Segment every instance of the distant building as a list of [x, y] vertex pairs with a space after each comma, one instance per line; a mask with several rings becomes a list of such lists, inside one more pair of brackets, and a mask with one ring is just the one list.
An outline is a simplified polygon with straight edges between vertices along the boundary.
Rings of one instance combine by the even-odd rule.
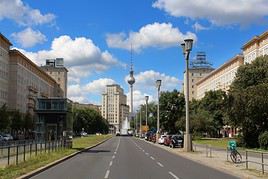
[[101, 114], [101, 110], [100, 109], [101, 105], [87, 104], [80, 104], [82, 103], [75, 102], [74, 104], [73, 102], [73, 107], [77, 109], [91, 109], [95, 110]]
[[253, 37], [252, 39], [245, 44], [244, 44], [242, 48], [244, 57], [244, 63], [250, 63], [258, 57], [261, 56], [268, 55], [268, 31], [267, 31], [262, 34], [258, 36]]
[[242, 55], [238, 55], [228, 61], [221, 66], [210, 73], [205, 77], [200, 80], [196, 83], [197, 89], [197, 98], [195, 99], [201, 99], [205, 96], [205, 92], [209, 91], [220, 90], [220, 89], [227, 92], [228, 91], [231, 84], [235, 78], [236, 73], [239, 67], [244, 63], [243, 57]]
[[[119, 132], [122, 126], [122, 121], [128, 117], [129, 115], [129, 106], [125, 103], [127, 102], [127, 98], [122, 88], [118, 85], [114, 84], [115, 85], [107, 85], [105, 91], [102, 95], [102, 102], [101, 113], [104, 118], [108, 121], [110, 125], [114, 126], [110, 128], [111, 132]], [[115, 129], [116, 131], [113, 130]]]
[[67, 75], [68, 71], [64, 66], [64, 59], [62, 58], [58, 58], [54, 59], [48, 59], [46, 60], [46, 64], [45, 66], [41, 66], [42, 69], [58, 83], [60, 87], [63, 92], [63, 96], [66, 97], [67, 97]]
[[[196, 99], [197, 97], [197, 90], [196, 83], [201, 79], [208, 75], [210, 72], [214, 70], [212, 67], [212, 65], [207, 61], [205, 52], [197, 52], [196, 58], [193, 60], [191, 62], [189, 69], [189, 100]], [[184, 85], [186, 80], [186, 74], [184, 71], [184, 80], [183, 86], [182, 88], [184, 93], [186, 90], [186, 86]]]

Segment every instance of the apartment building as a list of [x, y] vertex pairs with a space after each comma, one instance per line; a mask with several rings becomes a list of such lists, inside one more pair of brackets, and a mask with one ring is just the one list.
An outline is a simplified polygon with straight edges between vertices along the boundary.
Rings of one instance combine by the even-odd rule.
[[251, 40], [244, 44], [242, 48], [244, 57], [244, 63], [250, 63], [258, 57], [261, 56], [268, 55], [268, 31], [267, 31], [262, 34], [258, 36], [253, 37]]
[[58, 58], [54, 59], [48, 59], [46, 60], [46, 64], [45, 66], [41, 66], [41, 70], [42, 69], [58, 83], [60, 87], [63, 92], [63, 97], [67, 97], [67, 75], [68, 71], [64, 66], [64, 59], [62, 58]]
[[29, 112], [33, 113], [37, 97], [44, 97], [46, 98], [51, 97], [62, 97], [63, 93], [56, 81], [48, 75], [39, 67], [19, 51], [14, 49], [10, 51], [10, 46], [12, 45], [6, 37], [0, 33], [0, 106], [6, 104], [10, 110], [18, 110], [23, 113]]
[[43, 97], [45, 98], [58, 96], [62, 96], [63, 93], [60, 90], [56, 81], [48, 75], [29, 59], [25, 56], [18, 50], [9, 50], [9, 72], [8, 105], [10, 109], [17, 109], [24, 113], [28, 111], [33, 112], [35, 105], [35, 101], [37, 97]]
[[11, 42], [0, 33], [0, 108], [3, 104], [7, 104], [8, 102], [8, 89], [9, 71], [9, 49], [12, 44], [11, 43]]
[[[214, 70], [209, 62], [207, 61], [205, 52], [197, 52], [197, 54], [194, 60], [191, 61], [191, 65], [189, 69], [189, 99], [190, 101], [197, 98], [197, 88], [196, 83], [201, 79], [208, 75], [210, 72]], [[183, 86], [182, 88], [184, 93], [186, 90], [186, 86], [184, 85], [186, 81], [186, 74], [184, 71], [184, 80]]]
[[229, 88], [235, 77], [237, 70], [240, 66], [244, 64], [244, 60], [242, 55], [237, 55], [231, 59], [218, 68], [213, 71], [203, 78], [196, 83], [197, 89], [197, 95], [196, 99], [202, 99], [207, 91], [219, 90], [228, 91]]
[[111, 85], [107, 85], [105, 91], [102, 95], [102, 105], [101, 109], [102, 109], [101, 113], [104, 118], [109, 122], [109, 124], [113, 126], [111, 129], [112, 130], [115, 128], [116, 131], [110, 131], [113, 132], [119, 132], [122, 126], [122, 121], [126, 119], [129, 115], [129, 106], [125, 103], [127, 102], [127, 98], [123, 90], [119, 85], [115, 84]]

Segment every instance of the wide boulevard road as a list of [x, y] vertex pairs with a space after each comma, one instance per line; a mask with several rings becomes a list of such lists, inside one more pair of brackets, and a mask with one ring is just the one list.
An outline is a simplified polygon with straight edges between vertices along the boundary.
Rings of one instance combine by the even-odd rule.
[[113, 137], [99, 146], [77, 155], [76, 156], [57, 165], [31, 178], [34, 179], [107, 179], [105, 178], [114, 179], [231, 179], [238, 178], [208, 167], [181, 157], [141, 140], [131, 137]]

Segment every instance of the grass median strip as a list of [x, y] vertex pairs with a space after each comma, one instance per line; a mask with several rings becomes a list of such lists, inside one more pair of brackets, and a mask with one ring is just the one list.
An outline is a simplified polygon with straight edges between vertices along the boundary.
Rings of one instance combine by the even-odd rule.
[[111, 137], [111, 135], [101, 135], [97, 136], [95, 135], [91, 135], [91, 136], [80, 138], [75, 138], [73, 141], [73, 148], [69, 149], [63, 149], [57, 152], [43, 153], [33, 157], [25, 162], [23, 162], [17, 165], [11, 165], [5, 168], [0, 168], [0, 179], [10, 179], [15, 178], [39, 168], [44, 166], [52, 162], [60, 159], [73, 153], [81, 150], [94, 145]]

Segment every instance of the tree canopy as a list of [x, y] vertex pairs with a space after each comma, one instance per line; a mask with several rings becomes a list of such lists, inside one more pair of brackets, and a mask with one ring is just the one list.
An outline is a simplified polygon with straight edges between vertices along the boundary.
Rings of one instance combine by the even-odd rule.
[[231, 86], [228, 99], [227, 112], [228, 112], [229, 120], [232, 124], [242, 129], [242, 143], [249, 147], [257, 147], [259, 146], [257, 138], [262, 133], [268, 130], [268, 55], [263, 57], [259, 57], [250, 64], [243, 65], [239, 68], [234, 81]]

